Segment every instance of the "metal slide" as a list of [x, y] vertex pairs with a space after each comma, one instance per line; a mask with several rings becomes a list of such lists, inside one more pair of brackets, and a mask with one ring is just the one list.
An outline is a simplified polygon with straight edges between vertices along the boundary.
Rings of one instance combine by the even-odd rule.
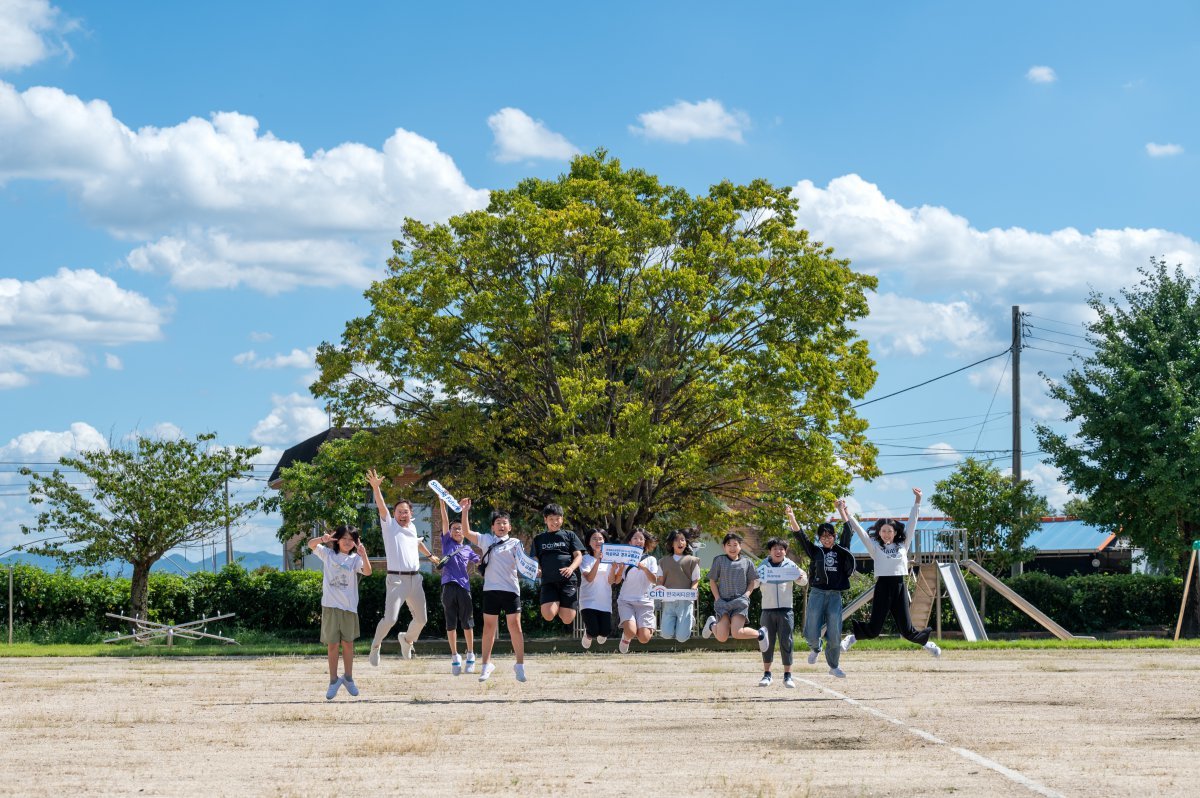
[[844, 623], [847, 620], [865, 604], [872, 599], [874, 591], [874, 583], [867, 589], [848, 604], [844, 605], [842, 612], [842, 619]]
[[[956, 562], [938, 563], [942, 579], [945, 584], [959, 621], [964, 637], [968, 641], [984, 641], [988, 639], [984, 626], [968, 590], [961, 571]], [[965, 562], [969, 566], [973, 563], [969, 560]]]
[[1072, 639], [1074, 636], [1017, 593], [1007, 586], [978, 563], [968, 559], [962, 563], [985, 584], [1002, 596], [1057, 637], [1064, 640]]

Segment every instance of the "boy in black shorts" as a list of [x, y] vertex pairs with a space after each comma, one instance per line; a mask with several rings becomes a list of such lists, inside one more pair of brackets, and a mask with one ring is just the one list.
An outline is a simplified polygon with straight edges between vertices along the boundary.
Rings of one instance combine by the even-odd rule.
[[578, 570], [582, 562], [584, 548], [581, 540], [573, 531], [563, 528], [564, 516], [562, 507], [556, 504], [549, 504], [542, 510], [547, 531], [535, 537], [532, 545], [531, 556], [539, 562], [541, 585], [540, 591], [541, 615], [548, 622], [557, 616], [566, 626], [573, 623], [577, 613], [580, 580]]

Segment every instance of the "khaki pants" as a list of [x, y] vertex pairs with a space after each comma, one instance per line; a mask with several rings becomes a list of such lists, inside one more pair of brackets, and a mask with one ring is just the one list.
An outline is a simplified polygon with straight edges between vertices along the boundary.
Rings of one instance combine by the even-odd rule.
[[422, 575], [418, 573], [413, 575], [402, 575], [388, 574], [386, 578], [386, 588], [385, 611], [377, 626], [372, 644], [373, 648], [378, 647], [398, 620], [401, 606], [407, 602], [413, 618], [403, 637], [411, 643], [416, 641], [427, 620], [426, 598], [424, 593]]

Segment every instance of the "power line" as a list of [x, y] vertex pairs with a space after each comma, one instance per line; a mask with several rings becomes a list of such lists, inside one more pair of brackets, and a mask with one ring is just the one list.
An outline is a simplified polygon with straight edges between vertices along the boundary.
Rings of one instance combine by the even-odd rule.
[[923, 421], [886, 425], [872, 425], [872, 429], [877, 430], [921, 425], [926, 424], [942, 423], [950, 421], [957, 421], [984, 417], [983, 413], [969, 416], [956, 417], [952, 417]]
[[[878, 476], [891, 476], [904, 474], [938, 470], [956, 467], [963, 464], [966, 461], [958, 461], [958, 462], [942, 465], [911, 469], [900, 471], [894, 471], [881, 474]], [[988, 463], [1000, 460], [1007, 459], [1011, 456], [1009, 454], [988, 458], [973, 458], [980, 462], [984, 462]], [[1040, 450], [1031, 452], [1022, 452], [1022, 456], [1031, 456], [1046, 453], [1043, 451]]]
[[[985, 420], [980, 426], [974, 445], [977, 449], [979, 441], [982, 436], [987, 420], [987, 416], [990, 416], [991, 411], [1007, 370], [1008, 366], [1011, 361], [1012, 352], [1010, 351], [998, 380], [989, 404], [987, 412], [985, 415]], [[1007, 415], [1012, 415], [1010, 411]]]
[[1011, 347], [1004, 351], [954, 370], [900, 390], [880, 397], [853, 405], [852, 408], [855, 409], [908, 392], [969, 369], [986, 362], [1011, 353]]
[[1063, 322], [1060, 320], [1026, 312], [1022, 314], [1029, 318], [1033, 318], [1040, 319], [1044, 321], [1070, 328], [1078, 328], [1087, 329], [1085, 323], [1071, 323]]
[[1037, 330], [1060, 336], [1079, 338], [1079, 339], [1090, 342], [1090, 339], [1086, 336], [1041, 327], [1034, 325], [1025, 325], [1029, 329]]
[[[893, 438], [885, 438], [873, 439], [872, 442], [878, 444], [883, 442], [913, 440], [935, 436], [948, 436], [954, 433], [961, 432], [973, 429], [977, 427], [981, 428], [989, 424], [1002, 420], [1012, 413], [1008, 411], [1004, 412], [982, 422], [944, 430], [936, 430], [916, 435]], [[874, 426], [872, 429], [881, 429]]]
[[1027, 335], [1026, 338], [1042, 341], [1066, 347], [1073, 347], [1076, 349], [1083, 349], [1092, 352], [1099, 351], [1091, 346], [1083, 346], [1067, 342], [1045, 338], [1033, 335]]

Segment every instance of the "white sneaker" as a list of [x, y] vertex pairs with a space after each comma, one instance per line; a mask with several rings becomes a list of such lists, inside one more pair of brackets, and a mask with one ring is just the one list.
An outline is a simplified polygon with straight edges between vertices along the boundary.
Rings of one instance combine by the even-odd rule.
[[372, 666], [378, 667], [380, 663], [380, 646], [373, 646], [370, 651], [369, 656], [369, 664]]
[[598, 636], [594, 639], [596, 643], [602, 645], [607, 642], [607, 636]]
[[331, 700], [335, 697], [338, 691], [343, 686], [343, 680], [339, 676], [339, 678], [330, 683], [326, 693], [326, 699]]
[[852, 633], [845, 636], [840, 643], [840, 647], [843, 652], [848, 652], [853, 645], [857, 642], [856, 636]]
[[590, 649], [593, 639], [586, 634], [581, 637], [581, 644], [584, 649]]
[[414, 644], [408, 640], [403, 634], [398, 639], [401, 650], [401, 655], [403, 659], [412, 659], [414, 656]]
[[769, 647], [770, 643], [766, 626], [759, 628], [758, 637], [758, 645], [761, 652], [765, 653]]
[[820, 654], [820, 650], [810, 650], [807, 659], [808, 665], [814, 665], [817, 661]]
[[483, 666], [482, 671], [479, 677], [479, 682], [485, 682], [490, 678], [495, 669], [494, 663], [488, 662]]
[[783, 683], [785, 688], [794, 689], [796, 686], [791, 674], [785, 674]]
[[829, 669], [829, 675], [833, 676], [837, 678], [845, 678], [846, 676], [845, 672], [839, 667], [833, 667]]
[[627, 654], [630, 649], [630, 640], [622, 637], [618, 647], [620, 654]]
[[760, 680], [757, 686], [764, 687], [769, 687], [772, 682], [772, 677], [768, 674], [764, 674]]
[[713, 616], [708, 616], [701, 633], [703, 638], [707, 639], [711, 637], [713, 633], [713, 628], [716, 623], [716, 618]]
[[460, 675], [462, 671], [462, 662], [460, 656], [456, 654], [452, 659], [451, 664], [452, 674], [456, 676]]
[[346, 676], [342, 678], [343, 685], [348, 693], [353, 697], [357, 697], [359, 694], [359, 690], [352, 677]]
[[939, 658], [941, 654], [941, 650], [939, 646], [933, 641], [929, 641], [924, 646], [930, 653], [934, 658]]
[[474, 671], [476, 661], [474, 655], [469, 655], [465, 662], [465, 669], [464, 669], [466, 673], [473, 673]]
[[514, 670], [517, 681], [523, 683], [527, 681], [527, 679], [523, 664], [514, 664]]

